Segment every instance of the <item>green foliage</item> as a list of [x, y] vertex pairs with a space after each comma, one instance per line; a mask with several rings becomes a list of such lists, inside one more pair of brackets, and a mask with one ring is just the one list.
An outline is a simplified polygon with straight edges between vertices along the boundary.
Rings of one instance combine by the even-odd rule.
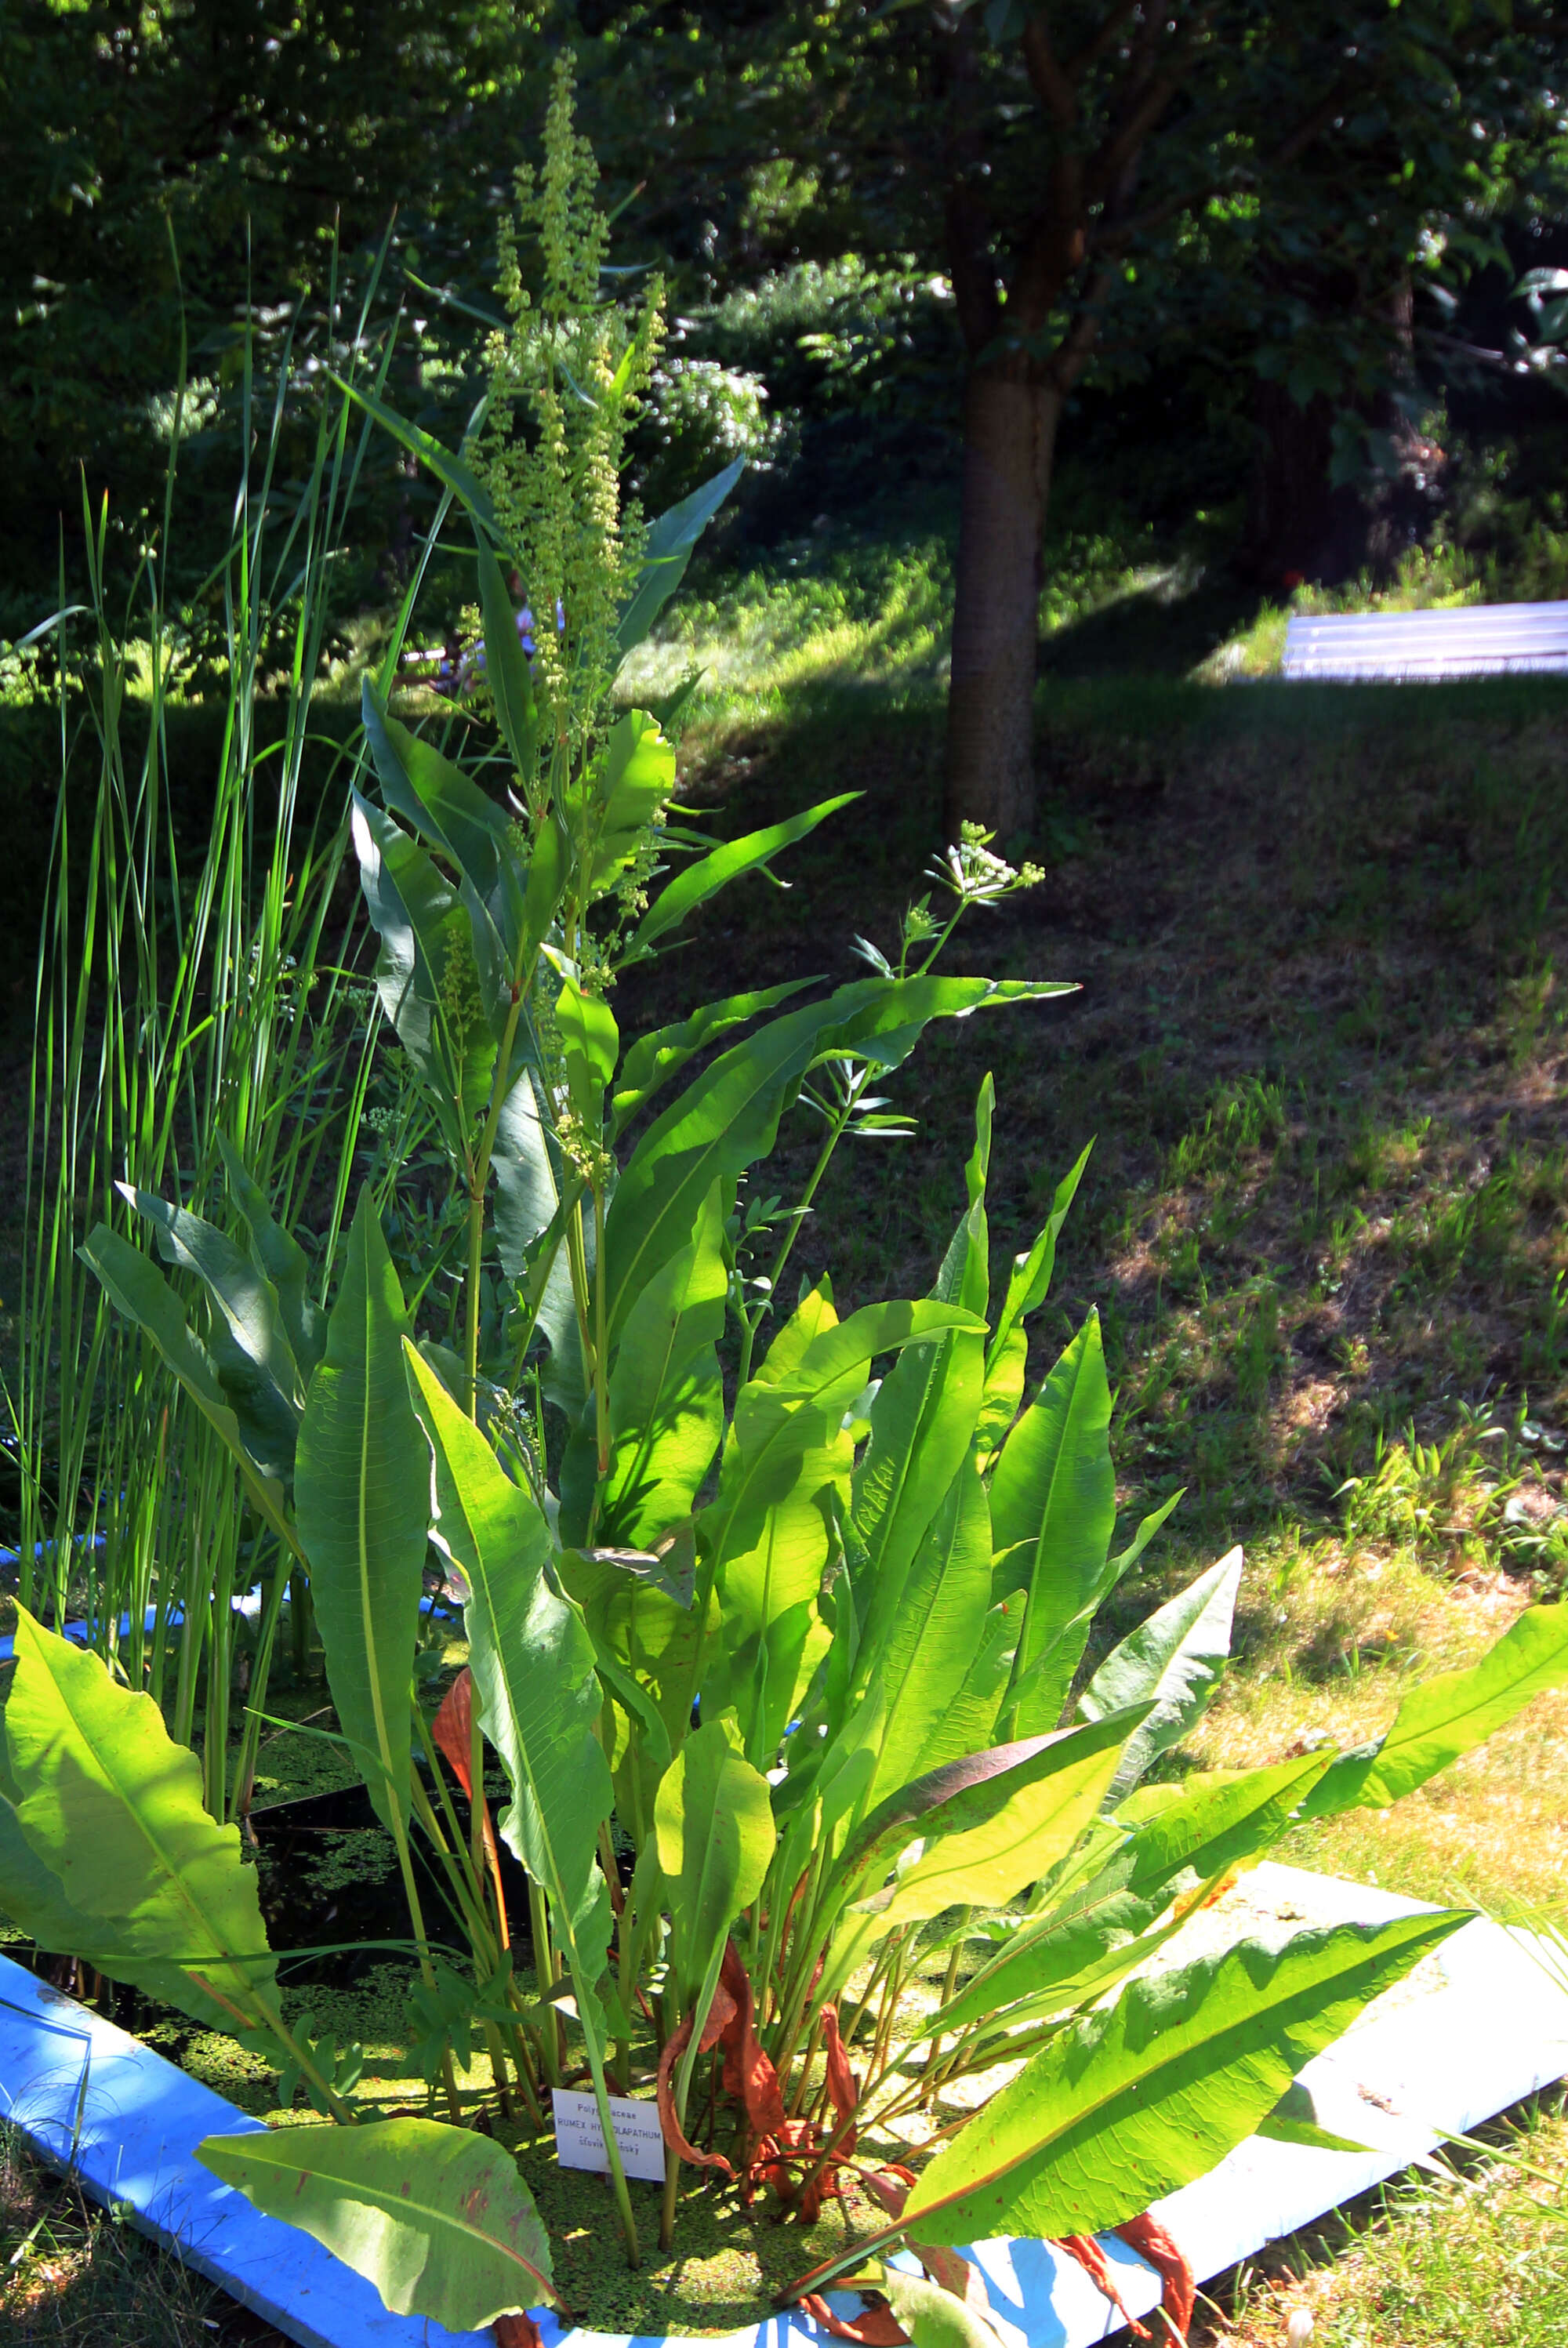
[[[623, 1055], [614, 989], [705, 899], [781, 853], [828, 809], [717, 851], [648, 901], [671, 860], [698, 844], [673, 817], [676, 753], [650, 713], [614, 706], [608, 689], [726, 489], [724, 476], [642, 535], [618, 510], [621, 421], [652, 340], [598, 301], [605, 238], [561, 81], [537, 205], [547, 298], [536, 315], [514, 294], [507, 378], [532, 405], [521, 445], [483, 438], [443, 473], [479, 543], [505, 803], [370, 680], [350, 809], [365, 910], [379, 943], [366, 1069], [395, 1061], [397, 1107], [345, 1240], [324, 1248], [325, 1331], [299, 1272], [304, 1248], [213, 1139], [250, 1244], [139, 1183], [131, 1191], [204, 1320], [116, 1229], [95, 1235], [89, 1259], [150, 1341], [265, 1531], [275, 1609], [287, 1564], [309, 1585], [342, 1735], [395, 1842], [421, 1962], [420, 2050], [460, 2116], [449, 2050], [483, 2030], [496, 2078], [530, 2105], [582, 2054], [597, 2100], [628, 2257], [639, 2247], [607, 2098], [629, 2081], [637, 2016], [658, 1999], [666, 2237], [676, 2217], [687, 2094], [698, 2055], [722, 2041], [736, 2165], [812, 2220], [861, 2133], [927, 2108], [950, 2137], [881, 2239], [935, 2248], [1004, 2225], [1070, 2231], [1127, 2219], [1259, 2125], [1306, 2059], [1460, 1920], [1449, 1913], [1150, 1970], [1183, 1909], [1305, 1817], [1394, 1799], [1568, 1674], [1563, 1609], [1533, 1609], [1474, 1671], [1418, 1692], [1377, 1746], [1153, 1797], [1138, 1782], [1210, 1702], [1228, 1653], [1240, 1553], [1222, 1559], [1122, 1640], [1078, 1690], [1093, 1618], [1166, 1513], [1118, 1550], [1109, 1387], [1099, 1321], [1087, 1317], [1030, 1396], [1024, 1357], [1083, 1160], [1057, 1186], [1044, 1229], [992, 1295], [987, 1189], [998, 1134], [992, 1081], [980, 1086], [962, 1210], [928, 1295], [838, 1313], [827, 1277], [786, 1294], [783, 1273], [840, 1143], [908, 1130], [882, 1090], [934, 1022], [1031, 1004], [1062, 989], [937, 970], [962, 918], [1038, 880], [966, 825], [899, 925], [896, 960], [858, 939], [867, 975], [800, 1003], [782, 990], [707, 1006]], [[457, 2129], [407, 2122], [292, 2132], [208, 2147], [218, 2171], [342, 2250], [396, 2307], [469, 2326], [551, 2287], [542, 2230], [503, 2154]], [[99, 1895], [110, 1936], [180, 1900], [209, 1937], [201, 1982], [238, 1976], [232, 1837], [200, 1807], [194, 1761], [166, 1766], [179, 1837], [140, 1824], [152, 1803], [119, 1755], [164, 1735], [150, 1698], [116, 1690], [97, 1657], [52, 1664], [81, 1679], [70, 1786], [61, 1780], [32, 1647], [0, 1819], [60, 1887], [50, 1931], [89, 1911], [95, 1852], [120, 1837]], [[470, 1663], [431, 1727], [412, 1686], [428, 1544], [463, 1605]], [[513, 1976], [482, 1782], [488, 1748], [510, 1787], [496, 1828], [527, 1871], [538, 1996], [526, 2004]], [[357, 2058], [287, 2030], [259, 1992], [242, 2008], [341, 2120]], [[513, 561], [564, 592], [552, 654], [518, 653], [496, 584]], [[435, 1171], [455, 1210], [402, 1278], [383, 1220]], [[466, 1943], [473, 1989], [429, 1952], [410, 1853], [418, 1836]], [[787, 1210], [757, 1173], [797, 1114], [820, 1129], [816, 1164]], [[566, 347], [603, 406], [567, 427], [556, 356]], [[914, 1965], [945, 1949], [949, 1971], [935, 1999], [904, 1995]], [[659, 1085], [681, 1084], [626, 1149], [621, 1134]], [[442, 1763], [473, 1802], [460, 1832]], [[992, 2097], [985, 2075], [1003, 2061], [1024, 2066]], [[622, 1893], [613, 1820], [634, 1862]]]
[[373, 2283], [394, 2313], [432, 2316], [465, 2331], [554, 2298], [548, 2240], [531, 2196], [508, 2153], [482, 2137], [414, 2119], [399, 2119], [344, 2129], [300, 2129], [206, 2138], [197, 2150], [204, 2165], [264, 2210], [299, 2226]]

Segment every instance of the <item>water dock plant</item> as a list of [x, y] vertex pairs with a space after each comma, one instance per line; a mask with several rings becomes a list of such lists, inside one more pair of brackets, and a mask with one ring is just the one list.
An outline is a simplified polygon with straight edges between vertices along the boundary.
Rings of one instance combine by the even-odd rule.
[[[471, 527], [495, 748], [472, 758], [449, 712], [394, 708], [387, 664], [365, 687], [347, 843], [375, 965], [359, 1034], [301, 1092], [229, 1043], [181, 1151], [124, 1165], [83, 1250], [123, 1342], [181, 1442], [140, 1554], [169, 1620], [158, 1529], [210, 1488], [237, 1561], [189, 1595], [225, 1619], [242, 1541], [264, 1591], [262, 1657], [286, 1593], [311, 1606], [342, 1746], [393, 1841], [420, 1975], [409, 2000], [440, 2118], [376, 2115], [354, 2049], [285, 2017], [211, 1691], [200, 1760], [190, 1715], [135, 1647], [116, 1670], [49, 1628], [26, 1591], [0, 1749], [0, 1885], [7, 1910], [43, 1947], [87, 1960], [263, 2052], [325, 2123], [209, 2140], [202, 2157], [262, 2207], [304, 2227], [370, 2277], [390, 2306], [462, 2329], [561, 2300], [544, 2222], [505, 2145], [468, 2126], [459, 2057], [482, 2042], [502, 2113], [542, 2120], [549, 2091], [586, 2077], [603, 2131], [624, 2254], [643, 2252], [614, 2103], [651, 2087], [667, 2152], [655, 2223], [668, 2243], [703, 2176], [723, 2174], [809, 2228], [829, 2201], [858, 2198], [841, 2250], [795, 2279], [794, 2296], [851, 2277], [887, 2301], [882, 2337], [983, 2340], [961, 2247], [1006, 2232], [1082, 2239], [1114, 2226], [1258, 2129], [1318, 2140], [1286, 2097], [1301, 2065], [1465, 1919], [1426, 1913], [1177, 1962], [1166, 1950], [1183, 1919], [1300, 1819], [1387, 1806], [1568, 1674], [1568, 1622], [1554, 1606], [1529, 1610], [1472, 1669], [1431, 1679], [1351, 1752], [1150, 1785], [1150, 1767], [1187, 1733], [1212, 1694], [1230, 1641], [1241, 1557], [1210, 1566], [1083, 1676], [1095, 1616], [1175, 1503], [1151, 1514], [1119, 1550], [1107, 1368], [1091, 1313], [1031, 1395], [1026, 1357], [1083, 1160], [1061, 1180], [1044, 1229], [993, 1288], [986, 1189], [1003, 1140], [989, 1078], [980, 1084], [965, 1202], [929, 1292], [843, 1316], [825, 1278], [789, 1297], [794, 1244], [840, 1146], [885, 1146], [907, 1123], [882, 1089], [934, 1021], [1012, 1010], [1061, 991], [938, 967], [965, 916], [1037, 877], [966, 829], [886, 945], [857, 940], [866, 974], [697, 1005], [623, 1051], [614, 1005], [697, 907], [834, 812], [830, 802], [718, 849], [690, 827], [676, 801], [676, 711], [622, 710], [613, 694], [624, 657], [645, 638], [731, 481], [727, 475], [649, 527], [619, 502], [629, 425], [658, 343], [657, 289], [630, 313], [601, 294], [607, 232], [559, 80], [539, 182], [521, 190], [486, 419], [454, 458], [348, 373], [338, 421], [393, 431], [434, 471]], [[416, 1687], [420, 1609], [433, 1570], [462, 1610], [469, 1660], [430, 1718]], [[787, 1115], [817, 1121], [821, 1147], [799, 1197], [775, 1198], [765, 1171]], [[325, 1233], [310, 1220], [313, 1148], [329, 1154]], [[528, 1916], [508, 1913], [503, 1845], [526, 1870]], [[374, 1076], [377, 1149], [348, 1215]], [[531, 653], [515, 625], [509, 572], [525, 582]]]

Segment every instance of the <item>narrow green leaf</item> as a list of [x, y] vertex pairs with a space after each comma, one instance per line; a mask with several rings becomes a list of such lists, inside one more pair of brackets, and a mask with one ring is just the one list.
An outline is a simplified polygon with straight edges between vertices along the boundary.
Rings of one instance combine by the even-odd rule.
[[865, 1797], [868, 1806], [879, 1805], [914, 1777], [933, 1725], [962, 1689], [990, 1606], [991, 1526], [985, 1488], [971, 1460], [963, 1459], [911, 1562], [896, 1609], [869, 1665], [872, 1685], [845, 1734], [850, 1742], [873, 1741], [877, 1761]]
[[370, 1757], [365, 1770], [367, 1791], [382, 1822], [399, 1832], [407, 1820], [410, 1761], [409, 1697], [429, 1515], [429, 1487], [425, 1448], [409, 1401], [401, 1350], [407, 1326], [401, 1292], [366, 1184], [362, 1189], [349, 1235], [340, 1291], [329, 1319], [325, 1353], [312, 1379], [298, 1447], [294, 1493], [300, 1537], [310, 1564], [312, 1597], [338, 1723], [357, 1751]]
[[830, 815], [852, 802], [861, 793], [842, 793], [780, 823], [753, 832], [722, 845], [683, 870], [665, 886], [642, 920], [628, 947], [628, 958], [635, 959], [651, 949], [655, 941], [680, 924], [702, 903], [738, 876], [767, 863], [771, 857], [805, 837]]
[[476, 971], [471, 921], [426, 851], [383, 811], [354, 791], [351, 827], [367, 912], [381, 942], [374, 975], [384, 1012], [426, 1081], [449, 1147], [460, 1158], [471, 1115], [487, 1100], [496, 1057], [495, 1027], [501, 1009], [494, 983], [487, 1009], [476, 1004], [473, 1017], [455, 1025], [450, 1013], [461, 1001], [465, 975], [471, 988]]
[[1470, 1919], [1453, 1912], [1402, 1918], [1383, 1926], [1302, 1931], [1277, 1951], [1254, 1942], [1131, 1983], [1113, 2006], [1085, 2014], [1049, 2042], [923, 2173], [903, 2211], [908, 2231], [921, 2240], [955, 2245], [1006, 2233], [1048, 2239], [1114, 2226], [1210, 2168], [1260, 2123], [1305, 2062], [1341, 2034], [1369, 2002]]
[[1016, 1730], [1027, 1735], [1055, 1726], [1087, 1640], [1093, 1615], [1109, 1587], [1108, 1557], [1116, 1518], [1115, 1476], [1108, 1442], [1111, 1406], [1098, 1312], [1091, 1312], [1000, 1451], [991, 1479], [991, 1506], [996, 1549], [1012, 1552], [1008, 1570], [995, 1591], [999, 1601], [1019, 1587], [1026, 1592], [1023, 1628], [1015, 1670]]
[[[46, 1630], [18, 1605], [15, 1638], [16, 1669], [5, 1708], [6, 1766], [17, 1797], [11, 1815], [35, 1860], [57, 1884], [61, 1907], [47, 1900], [43, 1921], [54, 1939], [74, 1914], [91, 1921], [88, 1937], [70, 1951], [100, 1963], [100, 1970], [177, 2004], [211, 2027], [256, 2026], [276, 2009], [275, 1968], [260, 1913], [257, 1874], [242, 1862], [238, 1828], [218, 1825], [203, 1807], [201, 1770], [193, 1754], [172, 1741], [151, 1697], [118, 1685], [101, 1659]], [[48, 1888], [29, 1871], [6, 1888], [11, 1896], [45, 1898]]]
[[1284, 1834], [1328, 1766], [1330, 1757], [1324, 1754], [1246, 1771], [1214, 1784], [1198, 1775], [1177, 1790], [1177, 1797], [1137, 1827], [1117, 1868], [1118, 1878], [1140, 1897], [1162, 1891], [1185, 1869], [1206, 1880], [1265, 1851]]
[[601, 1496], [600, 1532], [603, 1541], [645, 1547], [690, 1513], [723, 1437], [724, 1399], [717, 1347], [724, 1330], [727, 1277], [722, 1242], [726, 1200], [717, 1184], [705, 1206], [690, 1247], [670, 1261], [644, 1290], [629, 1318], [610, 1381], [611, 1468]]
[[1003, 1309], [994, 1332], [987, 1357], [987, 1370], [998, 1363], [1023, 1322], [1045, 1302], [1053, 1272], [1057, 1243], [1094, 1147], [1092, 1140], [1055, 1191], [1051, 1214], [1029, 1251], [1014, 1259]]
[[557, 2301], [546, 2230], [511, 2152], [478, 2133], [417, 2118], [397, 2118], [354, 2127], [294, 2127], [206, 2137], [196, 2148], [202, 2164], [267, 2214], [300, 2228], [374, 2285], [393, 2314], [430, 2318], [457, 2333], [478, 2331], [501, 2316]]
[[1129, 1743], [1111, 1790], [1113, 1802], [1126, 1795], [1159, 1753], [1180, 1742], [1210, 1702], [1229, 1655], [1232, 1624], [1243, 1566], [1243, 1553], [1238, 1546], [1140, 1625], [1109, 1655], [1079, 1698], [1079, 1715], [1091, 1721], [1129, 1704], [1151, 1701], [1154, 1709]]
[[[391, 716], [370, 678], [362, 683], [362, 713], [385, 802], [454, 866], [472, 955], [491, 1035], [499, 1040], [510, 1005], [511, 977], [523, 923], [523, 884], [510, 842], [510, 815], [430, 744]], [[420, 901], [433, 891], [428, 881], [410, 893], [409, 877], [423, 870], [382, 831], [377, 837], [381, 854], [388, 861], [417, 925]]]
[[656, 519], [647, 533], [645, 562], [632, 594], [620, 615], [616, 634], [617, 646], [623, 657], [645, 639], [660, 612], [678, 588], [696, 542], [739, 479], [746, 461], [740, 458]]

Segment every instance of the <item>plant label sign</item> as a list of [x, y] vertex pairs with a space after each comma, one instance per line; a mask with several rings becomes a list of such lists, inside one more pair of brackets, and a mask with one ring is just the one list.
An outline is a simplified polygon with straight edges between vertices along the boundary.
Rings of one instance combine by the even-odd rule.
[[[609, 2163], [597, 2106], [593, 2094], [558, 2089], [552, 2090], [553, 2117], [558, 2160], [562, 2166], [608, 2172]], [[613, 2127], [626, 2176], [663, 2182], [665, 2175], [665, 2146], [656, 2105], [612, 2096], [610, 2102]]]

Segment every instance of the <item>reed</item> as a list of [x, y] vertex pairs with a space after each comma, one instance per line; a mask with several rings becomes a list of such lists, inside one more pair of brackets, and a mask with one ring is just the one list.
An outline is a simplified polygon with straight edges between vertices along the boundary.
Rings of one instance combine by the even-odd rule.
[[[233, 1228], [222, 1159], [237, 1158], [310, 1255], [312, 1285], [325, 1302], [379, 1035], [357, 890], [339, 891], [350, 784], [364, 765], [363, 733], [340, 742], [313, 714], [330, 619], [330, 593], [373, 427], [333, 380], [378, 390], [392, 355], [397, 326], [372, 327], [379, 268], [346, 334], [333, 274], [323, 306], [331, 368], [303, 363], [292, 332], [264, 375], [247, 342], [239, 407], [242, 457], [231, 542], [213, 577], [223, 599], [222, 731], [201, 850], [182, 857], [168, 733], [187, 644], [169, 590], [185, 395], [182, 355], [161, 523], [120, 613], [110, 612], [106, 573], [108, 510], [84, 506], [86, 602], [57, 614], [60, 772], [37, 958], [27, 1109], [28, 1173], [17, 1350], [5, 1390], [21, 1474], [17, 1590], [24, 1605], [59, 1624], [72, 1619], [132, 1686], [148, 1688], [183, 1742], [201, 1732], [209, 1806], [220, 1818], [244, 1806], [287, 1566], [242, 1501], [230, 1457], [141, 1336], [119, 1316], [75, 1251], [94, 1221], [128, 1222], [123, 1188], [150, 1190]], [[390, 685], [419, 586], [447, 514], [444, 502], [417, 554], [380, 668]], [[304, 479], [284, 485], [285, 442], [304, 409], [315, 436]], [[229, 1730], [237, 1675], [249, 1682], [247, 1731], [232, 1751]], [[254, 1632], [232, 1601], [261, 1587], [265, 1597]], [[383, 1144], [377, 1169], [388, 1183], [398, 1169]], [[269, 701], [282, 722], [258, 723]]]

